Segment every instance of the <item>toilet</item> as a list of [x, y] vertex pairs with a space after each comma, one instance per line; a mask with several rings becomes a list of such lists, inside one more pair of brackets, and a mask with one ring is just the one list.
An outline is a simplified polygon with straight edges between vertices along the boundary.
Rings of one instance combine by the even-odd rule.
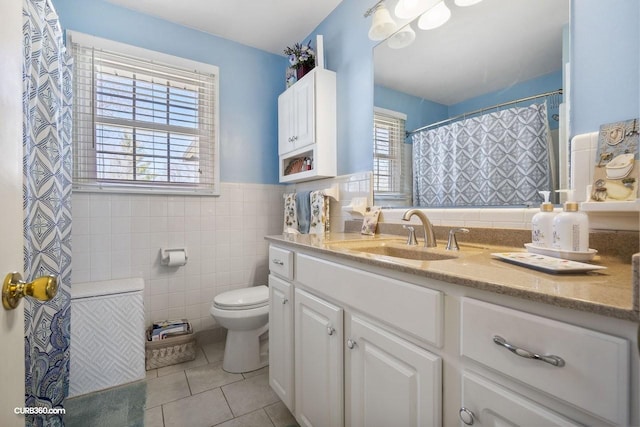
[[259, 369], [268, 364], [268, 327], [269, 295], [268, 286], [261, 285], [225, 292], [217, 295], [210, 309], [210, 313], [219, 324], [228, 330], [227, 335], [222, 369], [228, 372], [235, 373], [247, 372]]

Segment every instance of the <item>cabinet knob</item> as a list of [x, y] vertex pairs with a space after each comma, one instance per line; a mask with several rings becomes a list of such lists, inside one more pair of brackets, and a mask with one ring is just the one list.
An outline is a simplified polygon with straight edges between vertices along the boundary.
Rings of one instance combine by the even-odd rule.
[[334, 334], [335, 330], [330, 324], [328, 327], [327, 325], [327, 332], [329, 336], [332, 336]]
[[282, 303], [283, 305], [287, 303], [288, 301], [288, 299], [287, 298], [283, 298]]
[[349, 349], [353, 349], [356, 345], [356, 342], [354, 340], [350, 339], [348, 339], [347, 342], [347, 346]]
[[468, 409], [464, 407], [462, 407], [459, 411], [459, 417], [464, 424], [467, 425], [473, 425], [474, 423], [474, 416], [473, 412]]

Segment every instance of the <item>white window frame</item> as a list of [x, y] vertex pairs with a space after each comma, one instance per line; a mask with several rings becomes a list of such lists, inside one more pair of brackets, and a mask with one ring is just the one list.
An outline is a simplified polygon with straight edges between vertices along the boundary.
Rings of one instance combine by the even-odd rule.
[[[411, 160], [405, 157], [411, 152], [406, 148], [405, 138], [400, 137], [399, 143], [400, 145], [397, 150], [397, 167], [390, 172], [399, 183], [398, 191], [383, 192], [375, 191], [375, 200], [384, 200], [390, 202], [396, 201], [403, 202], [411, 202], [413, 196], [410, 192], [411, 168]], [[374, 128], [373, 143], [375, 147], [375, 115], [379, 114], [402, 120], [406, 122], [407, 118], [406, 114], [392, 110], [378, 107], [374, 107]], [[374, 150], [374, 158], [377, 156]], [[409, 180], [409, 182], [403, 182], [403, 180]], [[375, 169], [374, 172], [374, 181], [375, 179]]]
[[[213, 157], [211, 176], [213, 184], [209, 187], [191, 187], [187, 185], [173, 186], [148, 184], [140, 182], [122, 183], [109, 183], [96, 181], [88, 183], [73, 183], [73, 191], [84, 192], [167, 194], [214, 196], [220, 196], [220, 132], [219, 127], [220, 121], [219, 98], [220, 87], [219, 82], [219, 67], [213, 65], [187, 59], [106, 39], [68, 30], [67, 35], [67, 46], [75, 43], [84, 47], [107, 51], [185, 70], [194, 70], [200, 73], [212, 74], [214, 78], [213, 115], [213, 141], [212, 146], [207, 148]], [[76, 165], [73, 167], [86, 167], [86, 165]], [[75, 143], [73, 149], [77, 150]], [[76, 160], [76, 155], [74, 155], [74, 163]]]

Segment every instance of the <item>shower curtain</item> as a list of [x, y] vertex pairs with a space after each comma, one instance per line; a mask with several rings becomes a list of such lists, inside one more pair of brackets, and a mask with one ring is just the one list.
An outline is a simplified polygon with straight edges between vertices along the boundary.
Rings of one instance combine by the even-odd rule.
[[550, 150], [551, 142], [545, 102], [524, 107], [515, 107], [463, 120], [433, 129], [424, 130], [413, 135], [414, 205], [423, 207], [470, 206], [505, 206], [535, 204], [539, 203], [538, 190], [550, 190], [551, 184]]
[[[42, 275], [58, 276], [59, 289], [56, 297], [47, 303], [25, 297], [25, 406], [32, 407], [62, 408], [64, 399], [68, 394], [71, 259], [71, 77], [70, 61], [66, 55], [60, 23], [50, 0], [23, 0], [23, 37], [24, 47], [23, 82], [23, 150], [24, 265], [25, 279], [30, 280]], [[27, 426], [64, 426], [64, 421], [61, 415], [28, 415], [26, 421]]]

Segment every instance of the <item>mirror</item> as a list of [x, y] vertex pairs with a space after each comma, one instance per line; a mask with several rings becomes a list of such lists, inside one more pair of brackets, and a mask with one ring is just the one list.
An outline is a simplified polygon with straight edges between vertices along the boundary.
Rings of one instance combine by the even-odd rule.
[[[500, 203], [479, 197], [471, 197], [463, 203], [449, 199], [437, 205], [413, 204], [422, 207], [521, 206], [539, 204], [538, 189], [557, 189], [566, 184], [568, 173], [567, 143], [568, 127], [565, 111], [567, 101], [562, 93], [496, 107], [513, 101], [563, 89], [569, 54], [569, 18], [570, 0], [484, 0], [469, 7], [459, 7], [451, 0], [444, 0], [451, 12], [451, 18], [443, 25], [435, 29], [422, 30], [417, 27], [418, 18], [409, 23], [416, 35], [415, 39], [408, 47], [392, 49], [391, 37], [374, 47], [374, 108], [383, 113], [399, 112], [405, 119], [405, 129], [409, 132], [429, 126], [433, 129], [456, 123], [463, 123], [486, 114], [546, 101], [551, 142], [548, 146], [547, 188], [535, 188], [536, 184], [529, 183], [529, 196], [519, 203]], [[375, 204], [384, 207], [399, 207], [411, 204], [414, 178], [406, 174], [394, 188], [389, 185], [391, 180], [383, 178], [374, 183]], [[413, 136], [409, 136], [402, 147], [406, 149], [401, 162], [405, 171], [410, 167]], [[374, 155], [374, 169], [379, 168], [383, 175], [386, 164], [379, 164]], [[392, 16], [397, 0], [385, 3]], [[520, 192], [522, 188], [505, 187], [504, 192]], [[450, 164], [445, 164], [440, 170], [452, 169]]]

